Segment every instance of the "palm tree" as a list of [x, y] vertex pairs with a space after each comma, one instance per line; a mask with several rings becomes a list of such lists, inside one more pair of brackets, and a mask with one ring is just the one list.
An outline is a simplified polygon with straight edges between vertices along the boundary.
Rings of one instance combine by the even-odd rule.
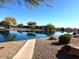
[[36, 6], [41, 5], [39, 4], [43, 3], [49, 7], [52, 5], [49, 5], [53, 3], [50, 3], [53, 1], [51, 0], [0, 0], [0, 8], [7, 7], [5, 6], [10, 6], [11, 4], [15, 4], [16, 3], [20, 6], [24, 4], [27, 6], [27, 5]]

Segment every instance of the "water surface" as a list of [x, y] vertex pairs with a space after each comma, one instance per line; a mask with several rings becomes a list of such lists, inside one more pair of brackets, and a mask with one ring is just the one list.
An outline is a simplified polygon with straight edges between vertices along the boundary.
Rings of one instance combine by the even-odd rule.
[[27, 40], [35, 38], [37, 39], [40, 38], [47, 38], [51, 36], [55, 37], [59, 37], [59, 36], [64, 34], [68, 32], [61, 32], [49, 33], [37, 33], [31, 32], [33, 33], [29, 32], [22, 32], [14, 31], [10, 30], [12, 31], [5, 31], [1, 32], [0, 30], [0, 42], [15, 41], [20, 40]]

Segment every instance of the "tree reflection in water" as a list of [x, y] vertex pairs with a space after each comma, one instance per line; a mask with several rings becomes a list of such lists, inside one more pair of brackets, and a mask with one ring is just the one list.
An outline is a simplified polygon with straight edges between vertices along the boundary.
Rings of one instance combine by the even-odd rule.
[[50, 32], [52, 33], [46, 33], [45, 32], [46, 36], [50, 37], [56, 33], [54, 32]]
[[15, 41], [16, 39], [16, 35], [8, 34], [9, 35], [4, 35], [5, 39], [5, 42], [10, 41]]
[[36, 36], [35, 32], [28, 32], [27, 35], [29, 37], [35, 37]]
[[1, 31], [0, 34], [5, 38], [4, 41], [4, 42], [11, 41], [15, 41], [16, 39], [16, 35], [13, 34], [13, 35], [8, 32], [10, 31]]

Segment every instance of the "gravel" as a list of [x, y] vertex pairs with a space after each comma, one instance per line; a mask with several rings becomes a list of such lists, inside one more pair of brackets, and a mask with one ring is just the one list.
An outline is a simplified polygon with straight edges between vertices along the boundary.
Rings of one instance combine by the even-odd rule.
[[26, 41], [13, 41], [15, 42], [10, 42], [0, 43], [0, 59], [12, 59], [15, 54], [19, 51]]
[[65, 46], [57, 43], [59, 42], [56, 40], [36, 40], [35, 48], [34, 51], [33, 58], [31, 59], [79, 59], [79, 57], [71, 56], [70, 56], [65, 53], [61, 51], [61, 47]]

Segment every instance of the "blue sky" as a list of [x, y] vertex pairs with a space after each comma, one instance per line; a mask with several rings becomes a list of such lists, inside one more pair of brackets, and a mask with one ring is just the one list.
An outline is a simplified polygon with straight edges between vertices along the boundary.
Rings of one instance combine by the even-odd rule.
[[0, 21], [1, 21], [6, 17], [12, 17], [16, 18], [16, 19], [18, 23], [22, 23], [26, 25], [27, 25], [27, 22], [32, 21], [38, 22], [37, 23], [37, 25], [45, 25], [50, 23], [55, 25], [57, 27], [69, 27], [76, 28], [74, 27], [79, 28], [79, 0], [54, 0], [53, 4], [52, 2], [53, 6], [53, 7], [50, 8], [44, 5], [40, 5], [39, 7], [33, 8], [27, 8], [24, 6], [18, 7], [20, 6], [15, 5], [9, 8], [1, 8], [0, 11]]

